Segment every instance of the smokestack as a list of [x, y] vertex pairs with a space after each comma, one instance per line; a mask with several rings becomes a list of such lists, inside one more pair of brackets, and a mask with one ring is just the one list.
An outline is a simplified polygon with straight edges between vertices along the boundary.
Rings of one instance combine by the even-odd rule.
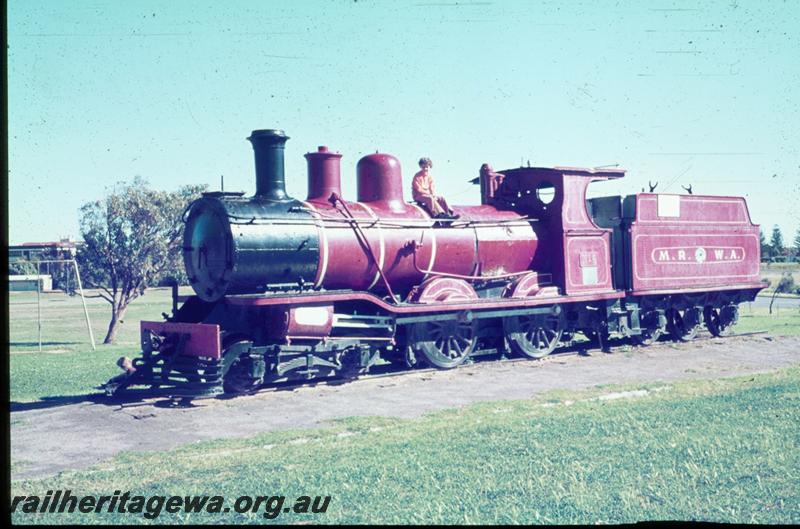
[[255, 156], [256, 182], [256, 197], [274, 201], [285, 201], [289, 199], [286, 193], [285, 186], [284, 161], [284, 149], [285, 143], [289, 139], [282, 130], [273, 129], [253, 130], [251, 136], [247, 139], [252, 143]]

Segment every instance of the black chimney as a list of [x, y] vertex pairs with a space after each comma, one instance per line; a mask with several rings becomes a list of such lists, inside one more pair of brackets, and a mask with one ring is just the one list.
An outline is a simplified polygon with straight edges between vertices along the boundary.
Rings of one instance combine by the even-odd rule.
[[284, 143], [289, 139], [282, 130], [270, 129], [252, 131], [251, 136], [247, 139], [252, 143], [255, 155], [256, 183], [256, 196], [267, 200], [280, 201], [287, 201], [288, 197], [285, 190], [284, 159]]

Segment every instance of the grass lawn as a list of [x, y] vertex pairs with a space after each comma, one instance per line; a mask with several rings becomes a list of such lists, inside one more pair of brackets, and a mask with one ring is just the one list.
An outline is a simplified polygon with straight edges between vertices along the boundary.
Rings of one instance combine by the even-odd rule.
[[[169, 289], [151, 289], [131, 305], [119, 333], [117, 345], [101, 345], [110, 315], [109, 304], [100, 299], [87, 300], [98, 351], [92, 351], [85, 324], [80, 298], [57, 293], [42, 294], [43, 340], [43, 353], [38, 353], [36, 293], [10, 293], [10, 371], [11, 401], [26, 402], [84, 395], [95, 392], [93, 388], [120, 372], [114, 362], [122, 355], [134, 356], [139, 353], [139, 320], [160, 320], [162, 312], [171, 310], [171, 293]], [[800, 335], [800, 310], [784, 308], [769, 316], [767, 309], [743, 304], [740, 311], [740, 321], [736, 332], [767, 330], [775, 335]], [[180, 294], [189, 294], [190, 290], [185, 288]]]
[[767, 330], [773, 336], [795, 336], [800, 335], [800, 307], [788, 308], [773, 308], [773, 314], [769, 314], [769, 309], [766, 307], [756, 307], [747, 303], [740, 304], [739, 321], [735, 327], [734, 332], [741, 333]]
[[[326, 515], [283, 514], [274, 521], [337, 523], [626, 523], [641, 520], [700, 520], [747, 523], [799, 523], [800, 515], [800, 369], [794, 368], [763, 375], [640, 387], [638, 393], [619, 393], [623, 388], [602, 387], [581, 392], [551, 393], [532, 400], [484, 403], [431, 414], [413, 420], [349, 419], [322, 429], [269, 433], [246, 439], [201, 442], [166, 452], [125, 454], [89, 470], [66, 472], [48, 480], [12, 482], [12, 495], [44, 495], [47, 490], [69, 489], [75, 494], [111, 494], [116, 490], [147, 495], [224, 495], [230, 507], [239, 495], [286, 495], [288, 505], [299, 495], [330, 495], [332, 499]], [[13, 523], [146, 523], [141, 514], [13, 514]], [[157, 522], [225, 523], [268, 522], [262, 511], [246, 514], [161, 514]]]
[[[97, 350], [92, 351], [80, 297], [71, 297], [61, 293], [42, 294], [42, 353], [38, 352], [36, 292], [9, 292], [10, 348], [10, 381], [12, 401], [23, 402], [52, 397], [83, 395], [94, 391], [93, 387], [120, 372], [114, 362], [122, 355], [132, 356], [139, 354], [139, 320], [162, 320], [161, 313], [171, 311], [171, 289], [148, 289], [145, 295], [134, 301], [127, 312], [115, 345], [102, 345], [110, 317], [110, 305], [102, 299], [86, 299]], [[190, 293], [182, 289], [181, 294]]]
[[[41, 294], [42, 330], [43, 351], [58, 353], [80, 351], [91, 351], [91, 347], [80, 296], [69, 296], [59, 291]], [[37, 314], [37, 297], [35, 292], [9, 292], [10, 339], [12, 352], [38, 352]], [[139, 321], [143, 319], [161, 319], [161, 313], [171, 311], [171, 290], [167, 288], [147, 289], [145, 294], [132, 303], [120, 328], [117, 345], [138, 348], [139, 336]], [[96, 343], [99, 347], [106, 333], [110, 317], [110, 304], [99, 298], [87, 298], [87, 305]], [[189, 294], [192, 290], [181, 288], [181, 294]]]

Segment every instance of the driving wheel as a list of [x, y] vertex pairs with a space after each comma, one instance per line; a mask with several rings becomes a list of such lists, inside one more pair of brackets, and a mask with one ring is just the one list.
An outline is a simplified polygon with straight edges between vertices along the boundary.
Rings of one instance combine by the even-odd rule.
[[511, 348], [515, 353], [536, 359], [549, 355], [558, 345], [564, 331], [565, 319], [562, 312], [558, 314], [542, 314], [511, 316], [503, 319], [505, 334]]
[[473, 351], [477, 341], [475, 334], [475, 321], [467, 322], [454, 319], [442, 321], [431, 321], [412, 324], [409, 330], [409, 341], [414, 350], [421, 352], [424, 359], [433, 366], [442, 369], [448, 369], [456, 367], [464, 362]]

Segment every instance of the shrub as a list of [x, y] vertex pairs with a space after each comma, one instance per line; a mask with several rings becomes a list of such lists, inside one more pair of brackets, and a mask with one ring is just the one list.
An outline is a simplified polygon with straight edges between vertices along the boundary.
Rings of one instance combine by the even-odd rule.
[[785, 272], [782, 276], [776, 288], [776, 292], [781, 293], [792, 293], [795, 289], [795, 284], [793, 276], [790, 272]]
[[38, 274], [36, 263], [26, 260], [18, 260], [9, 264], [9, 275], [34, 275]]

